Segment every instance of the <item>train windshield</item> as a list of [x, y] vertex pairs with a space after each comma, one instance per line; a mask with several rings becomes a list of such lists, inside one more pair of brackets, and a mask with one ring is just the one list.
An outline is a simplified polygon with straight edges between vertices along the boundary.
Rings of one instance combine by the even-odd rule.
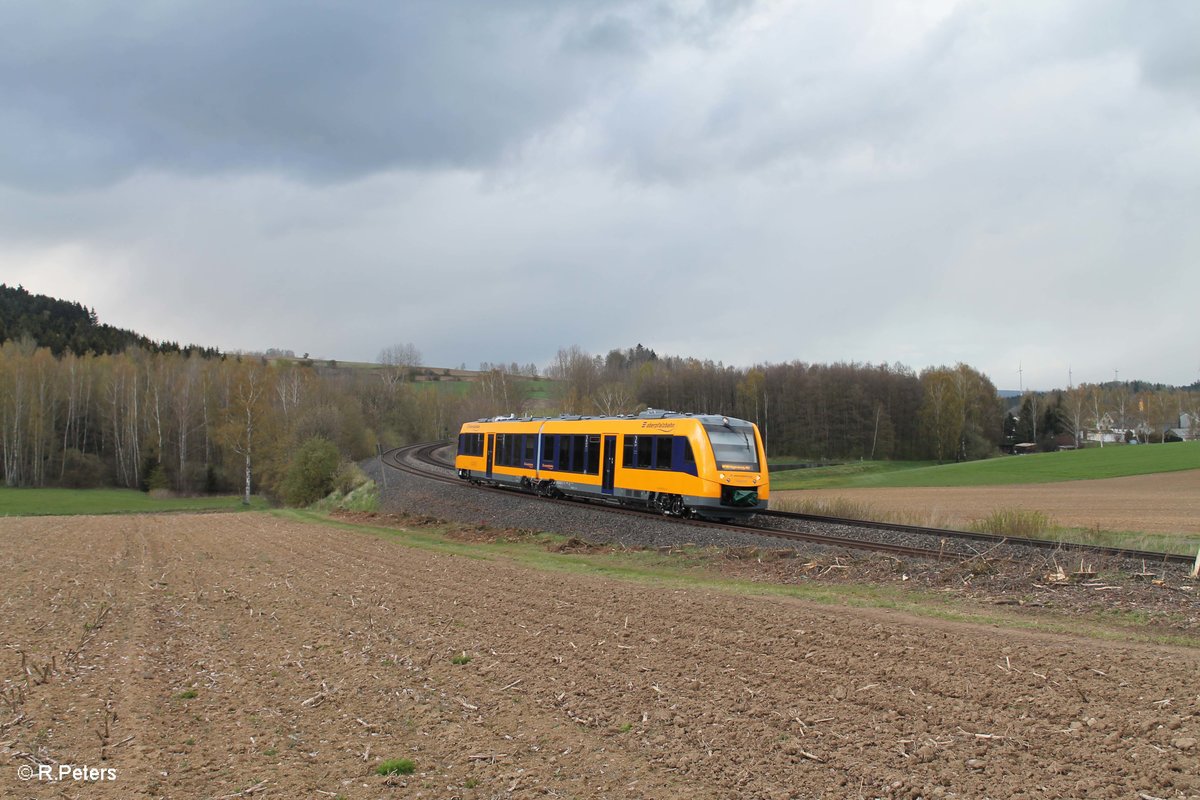
[[712, 445], [717, 466], [719, 470], [759, 471], [759, 463], [753, 427], [746, 424], [714, 425], [705, 424], [704, 428]]

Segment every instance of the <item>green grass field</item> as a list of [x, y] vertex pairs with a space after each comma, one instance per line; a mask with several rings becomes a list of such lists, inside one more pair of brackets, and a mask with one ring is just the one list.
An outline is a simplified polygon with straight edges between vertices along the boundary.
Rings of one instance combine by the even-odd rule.
[[770, 475], [771, 485], [775, 489], [810, 489], [841, 488], [856, 484], [850, 483], [868, 476], [882, 477], [896, 472], [934, 466], [937, 462], [877, 461], [860, 461], [826, 466], [805, 468], [796, 470], [772, 471]]
[[[156, 498], [138, 490], [108, 489], [74, 490], [49, 488], [37, 489], [0, 488], [0, 516], [78, 515], [188, 511], [237, 511], [247, 509], [242, 504], [240, 496], [225, 496], [178, 498]], [[248, 509], [259, 510], [267, 508], [266, 500], [254, 496]]]
[[1004, 457], [957, 464], [931, 465], [924, 462], [861, 462], [835, 466], [781, 472], [770, 476], [772, 489], [920, 487], [963, 487], [1057, 482], [1109, 478], [1195, 469], [1200, 469], [1200, 441], [1151, 445], [1121, 446]]

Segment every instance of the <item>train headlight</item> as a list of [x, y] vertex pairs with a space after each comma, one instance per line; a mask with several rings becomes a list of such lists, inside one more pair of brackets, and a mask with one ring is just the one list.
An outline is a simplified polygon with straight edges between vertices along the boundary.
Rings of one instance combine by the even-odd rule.
[[754, 478], [755, 483], [759, 483], [761, 479], [761, 475], [755, 475]]
[[723, 473], [719, 473], [719, 479], [723, 481], [727, 480], [726, 475]]

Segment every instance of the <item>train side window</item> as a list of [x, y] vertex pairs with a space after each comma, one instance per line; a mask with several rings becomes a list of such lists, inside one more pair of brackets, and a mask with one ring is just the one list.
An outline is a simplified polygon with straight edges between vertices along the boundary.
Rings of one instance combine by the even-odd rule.
[[634, 466], [635, 452], [638, 436], [624, 435], [623, 449], [622, 466], [626, 468], [630, 468]]
[[572, 441], [571, 471], [581, 473], [585, 471], [586, 456], [585, 449], [586, 437], [582, 435], [575, 435], [570, 437]]
[[588, 446], [587, 453], [587, 462], [585, 472], [588, 474], [599, 474], [600, 456], [600, 442], [601, 440], [599, 435], [591, 435], [587, 437]]
[[673, 437], [669, 436], [659, 436], [655, 438], [655, 448], [656, 452], [655, 467], [661, 470], [668, 470], [672, 469], [672, 445]]
[[523, 460], [525, 463], [532, 464], [536, 457], [536, 451], [537, 439], [536, 435], [527, 434], [525, 436]]
[[653, 467], [654, 442], [657, 437], [649, 436], [642, 436], [639, 441], [636, 455], [637, 459], [637, 467], [643, 469], [649, 469]]
[[557, 443], [557, 437], [553, 435], [543, 435], [542, 440], [542, 452], [541, 459], [542, 465], [549, 465], [548, 468], [553, 469], [556, 462], [556, 454], [555, 450]]

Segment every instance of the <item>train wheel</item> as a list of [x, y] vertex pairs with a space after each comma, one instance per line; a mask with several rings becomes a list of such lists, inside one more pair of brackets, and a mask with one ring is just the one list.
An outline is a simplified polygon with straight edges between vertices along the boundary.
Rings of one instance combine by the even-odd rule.
[[673, 495], [671, 500], [669, 513], [674, 516], [681, 517], [684, 515], [684, 505], [682, 497], [678, 495]]

